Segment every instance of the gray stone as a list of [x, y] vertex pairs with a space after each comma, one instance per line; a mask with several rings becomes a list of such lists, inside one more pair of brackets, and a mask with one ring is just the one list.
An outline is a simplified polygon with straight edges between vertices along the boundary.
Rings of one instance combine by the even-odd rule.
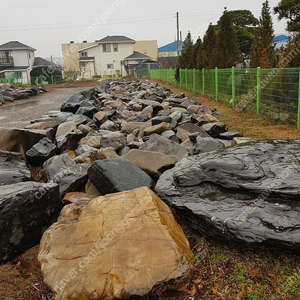
[[182, 125], [180, 125], [177, 129], [177, 134], [176, 134], [179, 139], [184, 142], [185, 141], [189, 139], [190, 134], [197, 133], [198, 133], [201, 135], [205, 135], [205, 131], [198, 126], [194, 124], [190, 123], [186, 123]]
[[233, 131], [230, 131], [226, 132], [220, 133], [219, 137], [220, 139], [231, 140], [236, 137], [243, 137], [243, 134], [240, 132]]
[[38, 244], [44, 231], [56, 220], [62, 208], [62, 202], [59, 193], [59, 189], [57, 184], [46, 184], [28, 181], [9, 185], [1, 186], [0, 193], [0, 264], [5, 263], [29, 249]]
[[252, 246], [279, 247], [296, 251], [300, 251], [300, 211], [298, 203], [300, 192], [300, 184], [299, 177], [300, 173], [299, 154], [300, 140], [293, 141], [265, 141], [231, 147], [215, 152], [206, 153], [184, 159], [177, 163], [175, 167], [162, 174], [156, 186], [156, 191], [161, 198], [180, 212], [181, 217], [185, 218], [193, 227], [203, 234], [216, 239]]
[[143, 171], [134, 164], [129, 161], [125, 159], [119, 158], [121, 159], [109, 159], [97, 161], [89, 168], [88, 173], [89, 178], [92, 183], [98, 190], [102, 195], [118, 192], [130, 190], [141, 187], [152, 187], [152, 179]]
[[66, 194], [72, 192], [83, 192], [88, 179], [87, 172], [88, 168], [92, 165], [88, 163], [83, 163], [81, 164], [76, 164], [69, 167], [65, 169], [54, 175], [52, 179], [53, 182], [59, 184], [59, 192], [62, 197]]
[[74, 130], [77, 129], [76, 123], [72, 121], [68, 121], [68, 122], [63, 123], [58, 126], [56, 134], [56, 138], [61, 136], [65, 136]]
[[82, 144], [84, 145], [79, 145], [79, 146], [76, 151], [76, 156], [79, 156], [83, 154], [88, 152], [95, 151], [96, 151], [97, 153], [98, 149], [94, 147], [92, 147], [88, 145]]
[[107, 121], [103, 123], [100, 127], [101, 130], [115, 131], [119, 130], [118, 129], [117, 125], [112, 121], [108, 120]]
[[84, 134], [78, 129], [76, 129], [64, 136], [59, 136], [61, 137], [56, 138], [57, 145], [59, 152], [63, 152], [69, 150], [76, 150], [78, 143], [84, 136]]
[[5, 185], [12, 184], [20, 182], [29, 181], [31, 180], [31, 173], [27, 166], [25, 161], [21, 155], [20, 153], [8, 152], [4, 151], [0, 151], [0, 186]]
[[256, 141], [255, 140], [251, 138], [247, 137], [234, 137], [232, 141], [232, 144], [233, 146], [242, 144], [246, 143], [250, 143], [249, 142], [251, 143]]
[[214, 138], [218, 138], [220, 134], [221, 133], [225, 132], [227, 130], [227, 126], [222, 122], [211, 122], [213, 123], [208, 123], [201, 126], [202, 129], [207, 133]]
[[113, 147], [117, 151], [121, 149], [126, 146], [126, 138], [122, 133], [118, 132], [112, 132], [102, 136], [101, 141], [101, 146], [102, 148]]
[[174, 155], [181, 159], [181, 158], [189, 156], [188, 155], [188, 153], [186, 149], [182, 146], [168, 139], [164, 138], [157, 134], [152, 134], [149, 140], [143, 144], [140, 148], [140, 150], [156, 151], [167, 155]]
[[209, 137], [205, 138], [201, 137], [197, 137], [196, 141], [195, 150], [194, 154], [198, 154], [202, 153], [209, 152], [222, 149], [223, 147], [224, 149], [224, 144], [219, 141], [216, 139]]

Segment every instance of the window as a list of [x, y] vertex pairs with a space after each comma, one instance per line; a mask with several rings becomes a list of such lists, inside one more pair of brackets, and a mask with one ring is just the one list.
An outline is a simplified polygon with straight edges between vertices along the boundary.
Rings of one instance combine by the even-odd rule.
[[112, 64], [107, 64], [107, 69], [114, 69], [114, 65]]
[[111, 45], [109, 44], [103, 44], [103, 52], [111, 52]]
[[87, 57], [88, 56], [87, 52], [81, 52], [81, 57]]
[[23, 73], [20, 71], [16, 72], [15, 73], [18, 79], [19, 78], [23, 78]]
[[118, 52], [118, 45], [119, 44], [115, 43], [113, 45], [114, 52]]

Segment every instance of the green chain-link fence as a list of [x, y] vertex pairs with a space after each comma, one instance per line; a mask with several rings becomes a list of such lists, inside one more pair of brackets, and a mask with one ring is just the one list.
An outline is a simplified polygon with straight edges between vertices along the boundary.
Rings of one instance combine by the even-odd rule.
[[300, 68], [278, 69], [280, 68], [270, 69], [238, 69], [234, 68], [230, 69], [219, 69], [215, 68], [210, 70], [196, 70], [180, 69], [179, 76], [180, 78], [178, 82], [175, 79], [175, 69], [168, 69], [150, 70], [150, 78], [161, 80], [202, 95], [207, 96], [217, 101], [229, 103], [234, 108], [238, 110], [244, 110], [269, 116], [277, 120], [288, 122], [292, 124], [297, 124], [297, 128], [300, 129], [300, 92], [299, 88], [300, 72]]

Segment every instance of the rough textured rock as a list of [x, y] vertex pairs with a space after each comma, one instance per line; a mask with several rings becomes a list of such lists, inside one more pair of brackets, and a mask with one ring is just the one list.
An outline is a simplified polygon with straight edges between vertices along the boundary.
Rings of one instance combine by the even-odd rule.
[[199, 134], [204, 135], [205, 135], [205, 131], [203, 129], [196, 125], [191, 123], [187, 123], [182, 125], [177, 128], [177, 136], [180, 140], [184, 142], [184, 141], [189, 139], [189, 135], [193, 133], [199, 132]]
[[72, 114], [68, 112], [52, 111], [50, 111], [45, 115], [40, 118], [33, 120], [29, 123], [47, 122], [57, 122], [60, 124], [66, 122], [67, 120]]
[[88, 136], [83, 138], [79, 141], [78, 145], [86, 145], [96, 148], [100, 148], [101, 138], [100, 136]]
[[25, 153], [35, 144], [39, 142], [42, 138], [46, 137], [53, 141], [54, 139], [54, 133], [53, 129], [45, 130], [40, 130], [18, 129], [6, 129], [0, 128], [0, 150], [4, 151], [17, 152], [21, 153], [24, 159], [26, 158]]
[[226, 148], [218, 152], [207, 153], [183, 159], [172, 169], [162, 174], [156, 186], [157, 194], [170, 205], [177, 208], [180, 212], [198, 231], [211, 237], [226, 241], [241, 243], [254, 246], [261, 245], [269, 247], [280, 247], [293, 250], [300, 250], [300, 209], [298, 203], [300, 192], [300, 184], [299, 177], [300, 173], [299, 154], [300, 140], [295, 141], [266, 141]]
[[63, 199], [63, 204], [67, 205], [70, 204], [75, 204], [84, 205], [88, 204], [91, 200], [97, 197], [96, 195], [92, 196], [85, 193], [76, 192], [72, 192], [67, 194], [66, 194]]
[[[53, 290], [55, 298], [60, 300], [75, 299], [85, 300], [100, 299], [107, 300], [131, 298], [133, 296], [142, 296], [168, 289], [179, 290], [185, 288], [189, 280], [193, 255], [181, 228], [175, 221], [169, 208], [148, 188], [141, 188], [130, 191], [105, 196], [94, 199], [84, 208], [72, 204], [65, 207], [62, 212], [58, 222], [54, 224], [45, 232], [41, 241], [38, 259], [40, 261], [45, 283]], [[69, 247], [65, 240], [73, 240], [73, 246]]]
[[88, 169], [91, 165], [88, 163], [85, 163], [81, 164], [76, 164], [69, 167], [54, 175], [52, 179], [53, 182], [59, 184], [59, 191], [62, 197], [63, 196], [67, 193], [72, 192], [78, 191], [76, 192], [84, 191], [85, 184], [86, 184], [88, 179], [87, 172]]
[[255, 140], [251, 138], [247, 137], [234, 137], [232, 141], [232, 144], [233, 146], [241, 144], [247, 143], [251, 142], [249, 143], [255, 142]]
[[0, 193], [0, 264], [7, 262], [28, 249], [38, 244], [43, 232], [56, 220], [59, 213], [62, 208], [62, 204], [58, 189], [58, 185], [54, 184], [45, 184], [34, 182], [23, 182], [10, 185], [1, 186]]
[[126, 138], [122, 133], [118, 132], [110, 132], [110, 133], [103, 135], [101, 139], [101, 146], [102, 148], [113, 147], [117, 151], [123, 148], [126, 144]]
[[96, 112], [98, 113], [94, 114], [93, 119], [98, 126], [99, 126], [108, 120], [108, 119], [105, 113], [100, 111], [101, 112]]
[[180, 145], [176, 143], [157, 134], [152, 134], [149, 140], [140, 147], [140, 150], [156, 151], [167, 155], [174, 155], [181, 159], [182, 158], [188, 156], [188, 153], [186, 149]]
[[96, 152], [99, 150], [96, 148], [92, 147], [88, 145], [82, 144], [84, 145], [80, 145], [77, 149], [76, 152], [76, 156], [80, 156], [84, 154], [85, 153], [92, 152]]
[[57, 130], [58, 125], [59, 127], [59, 123], [56, 121], [50, 121], [46, 122], [40, 122], [31, 124], [25, 127], [25, 129], [33, 129], [44, 130], [51, 129], [51, 127], [54, 131], [55, 133]]
[[25, 161], [22, 157], [21, 154], [12, 152], [0, 151], [0, 186], [3, 185], [11, 184], [20, 182], [29, 181], [31, 180], [31, 173], [27, 166]]
[[175, 156], [162, 154], [163, 153], [149, 151], [145, 151], [133, 149], [124, 156], [124, 158], [130, 161], [136, 165], [141, 169], [151, 176], [157, 179], [163, 172], [175, 166], [179, 159]]
[[57, 138], [56, 137], [57, 145], [59, 152], [63, 152], [69, 150], [75, 150], [77, 147], [79, 141], [84, 137], [84, 133], [80, 130], [79, 129], [75, 129], [75, 130], [64, 136], [61, 136]]
[[214, 138], [218, 138], [220, 134], [221, 133], [225, 132], [227, 130], [227, 126], [222, 122], [211, 122], [213, 123], [208, 123], [201, 126], [202, 129], [207, 133]]
[[161, 122], [160, 124], [145, 128], [144, 133], [145, 136], [149, 136], [155, 133], [157, 134], [161, 134], [163, 132], [171, 129], [172, 128], [170, 123]]
[[77, 129], [76, 123], [72, 121], [68, 121], [68, 122], [63, 123], [58, 126], [56, 134], [56, 138], [58, 137], [65, 136], [74, 130]]
[[116, 152], [115, 148], [111, 147], [106, 147], [108, 148], [103, 148], [98, 151], [98, 158], [99, 160], [115, 158], [120, 158], [120, 157]]
[[[243, 137], [243, 134], [241, 132], [231, 131], [227, 131], [229, 132], [220, 133], [219, 137], [220, 139], [231, 140], [236, 137]], [[254, 141], [253, 139], [252, 141]]]
[[151, 178], [143, 171], [134, 164], [129, 161], [125, 159], [119, 158], [121, 159], [109, 159], [96, 161], [89, 169], [88, 172], [89, 179], [102, 195], [118, 192], [130, 190], [144, 186], [148, 187], [152, 187], [153, 183]]
[[32, 166], [37, 167], [41, 165], [48, 159], [56, 154], [57, 147], [52, 142], [52, 141], [45, 137], [45, 138], [41, 139], [38, 143], [32, 146], [26, 153], [26, 158], [28, 163]]
[[151, 122], [145, 122], [147, 123], [141, 122], [128, 122], [130, 123], [126, 123], [122, 124], [122, 132], [129, 134], [133, 132], [133, 131], [137, 129], [141, 129], [143, 127], [151, 127]]
[[224, 144], [219, 141], [219, 140], [209, 137], [207, 138], [197, 137], [196, 141], [196, 145], [194, 154], [198, 154], [202, 153], [209, 152], [217, 150], [224, 148]]
[[43, 169], [44, 175], [46, 180], [49, 181], [53, 179], [54, 175], [75, 164], [75, 162], [67, 153], [64, 154], [55, 156], [47, 160], [43, 165]]

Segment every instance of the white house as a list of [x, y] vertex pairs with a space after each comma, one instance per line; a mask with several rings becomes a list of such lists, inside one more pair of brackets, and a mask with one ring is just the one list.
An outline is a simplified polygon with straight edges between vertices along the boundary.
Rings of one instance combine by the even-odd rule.
[[95, 44], [82, 49], [78, 50], [79, 54], [79, 59], [81, 71], [81, 76], [85, 78], [90, 78], [95, 75], [104, 76], [122, 76], [126, 75], [126, 71], [124, 65], [124, 59], [133, 53], [133, 46], [135, 41], [127, 37], [123, 36], [108, 36], [100, 40], [97, 40]]
[[21, 43], [17, 41], [10, 41], [0, 46], [0, 78], [10, 79], [11, 78], [15, 79], [19, 82], [26, 84], [30, 83], [30, 72], [31, 72], [35, 57], [34, 53], [36, 49]]

